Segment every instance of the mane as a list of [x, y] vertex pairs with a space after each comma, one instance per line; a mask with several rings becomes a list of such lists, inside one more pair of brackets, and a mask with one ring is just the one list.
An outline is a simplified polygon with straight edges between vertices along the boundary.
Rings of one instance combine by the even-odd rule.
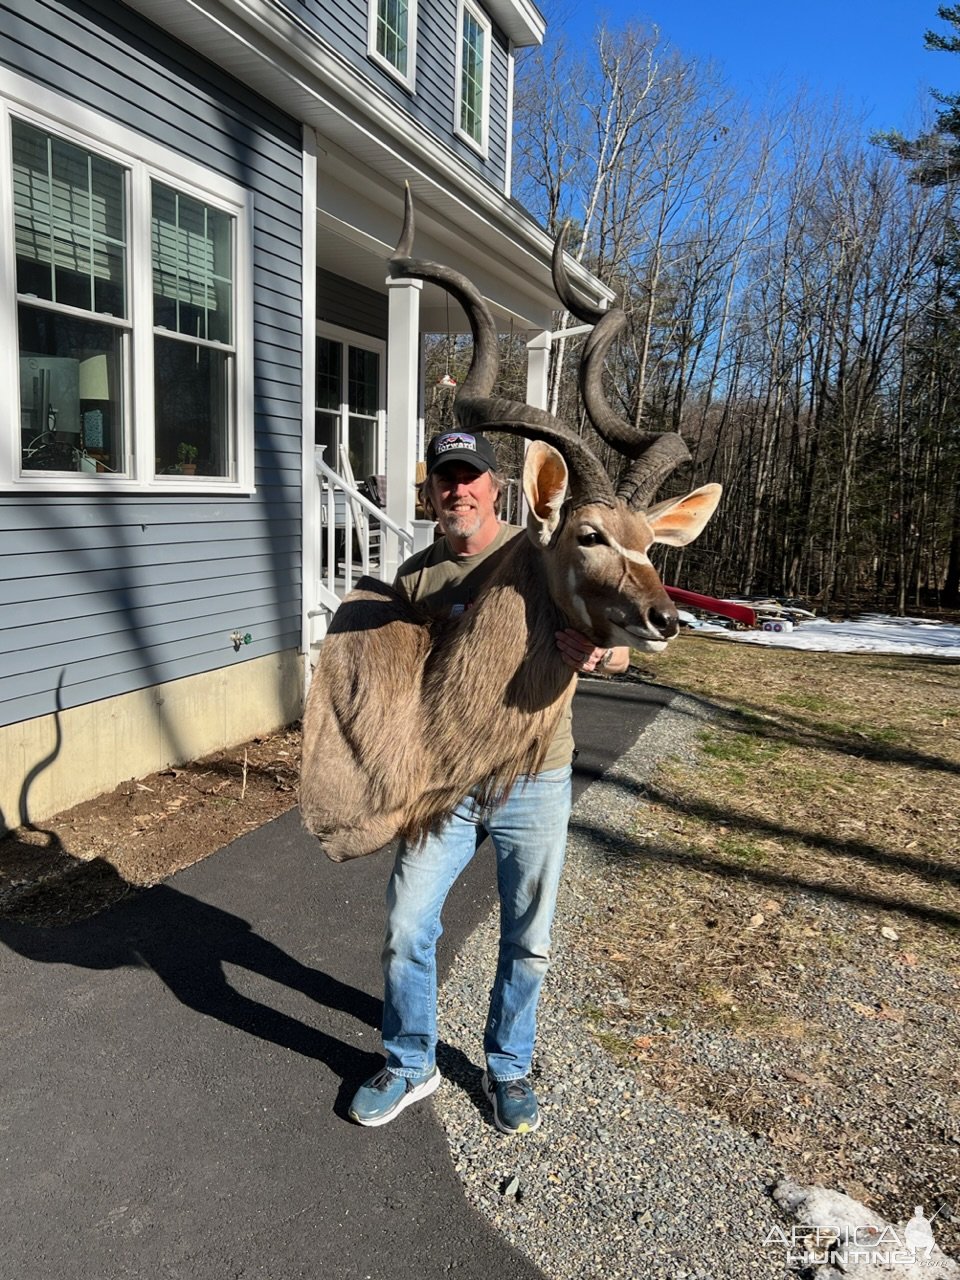
[[499, 564], [481, 590], [473, 606], [443, 631], [426, 659], [422, 688], [424, 722], [430, 732], [430, 752], [437, 766], [433, 779], [402, 831], [406, 837], [415, 841], [471, 791], [483, 805], [506, 795], [521, 775], [539, 772], [575, 686], [575, 676], [556, 650], [555, 631], [567, 624], [545, 590], [545, 572], [541, 556], [522, 533], [512, 539]]
[[373, 851], [398, 834], [416, 842], [472, 791], [483, 804], [507, 794], [521, 775], [539, 771], [575, 687], [575, 676], [557, 652], [554, 633], [566, 623], [546, 592], [541, 556], [523, 534], [511, 540], [472, 608], [450, 622], [432, 623], [396, 589], [365, 577], [341, 605], [325, 641], [308, 700], [302, 773], [301, 808], [305, 823], [335, 860]]

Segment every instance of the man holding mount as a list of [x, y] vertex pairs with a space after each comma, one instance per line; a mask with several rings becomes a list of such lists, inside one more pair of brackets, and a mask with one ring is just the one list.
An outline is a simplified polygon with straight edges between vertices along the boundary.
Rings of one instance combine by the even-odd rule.
[[[571, 797], [572, 728], [568, 709], [538, 773], [519, 778], [505, 800], [486, 805], [467, 795], [449, 817], [414, 846], [401, 841], [387, 893], [387, 924], [383, 955], [385, 991], [382, 1035], [387, 1065], [356, 1092], [349, 1113], [358, 1124], [371, 1127], [386, 1124], [413, 1102], [430, 1095], [442, 1081], [435, 1062], [437, 1034], [436, 944], [441, 932], [441, 912], [448, 893], [488, 833], [496, 850], [501, 916], [499, 957], [484, 1036], [486, 1066], [482, 1084], [498, 1129], [511, 1135], [532, 1132], [541, 1124], [537, 1100], [529, 1079], [536, 1029], [536, 1007], [549, 962], [550, 934], [565, 851]], [[444, 536], [400, 566], [395, 586], [417, 607], [435, 618], [453, 617], [469, 608], [498, 562], [500, 550], [523, 531], [499, 521], [501, 481], [493, 448], [483, 436], [454, 430], [435, 437], [429, 444], [423, 496]], [[557, 646], [565, 662], [578, 672], [620, 673], [628, 669], [628, 648], [602, 649], [573, 628], [556, 632]]]

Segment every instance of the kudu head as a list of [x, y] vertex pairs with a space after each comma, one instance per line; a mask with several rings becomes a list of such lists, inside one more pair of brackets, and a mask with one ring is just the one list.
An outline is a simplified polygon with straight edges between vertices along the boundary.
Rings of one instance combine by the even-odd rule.
[[679, 434], [642, 432], [614, 412], [603, 393], [602, 376], [606, 352], [628, 321], [622, 309], [600, 311], [584, 303], [572, 292], [563, 261], [564, 231], [558, 236], [553, 255], [553, 279], [560, 301], [576, 318], [595, 326], [585, 341], [579, 372], [580, 391], [588, 417], [601, 438], [630, 461], [616, 490], [603, 465], [576, 433], [551, 414], [528, 405], [492, 395], [499, 368], [497, 331], [491, 312], [473, 284], [460, 273], [439, 264], [412, 258], [414, 223], [412, 199], [407, 188], [403, 231], [390, 263], [392, 275], [434, 282], [457, 299], [466, 313], [473, 336], [473, 356], [467, 376], [459, 386], [452, 411], [458, 429], [508, 432], [532, 439], [524, 462], [523, 487], [528, 506], [527, 534], [542, 552], [552, 597], [570, 624], [602, 646], [625, 645], [644, 651], [659, 651], [679, 631], [677, 612], [648, 556], [654, 542], [683, 547], [698, 535], [716, 509], [722, 487], [710, 483], [685, 496], [648, 506], [662, 481], [690, 455]]

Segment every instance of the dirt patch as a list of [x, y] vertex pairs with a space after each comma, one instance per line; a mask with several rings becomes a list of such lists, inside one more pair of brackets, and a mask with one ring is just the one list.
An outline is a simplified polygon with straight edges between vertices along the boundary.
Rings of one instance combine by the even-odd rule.
[[194, 763], [165, 769], [141, 779], [124, 782], [111, 792], [87, 801], [36, 825], [21, 827], [0, 837], [0, 916], [37, 924], [60, 925], [98, 912], [132, 889], [153, 885], [224, 847], [233, 840], [282, 814], [296, 803], [300, 746], [298, 726], [216, 753]]

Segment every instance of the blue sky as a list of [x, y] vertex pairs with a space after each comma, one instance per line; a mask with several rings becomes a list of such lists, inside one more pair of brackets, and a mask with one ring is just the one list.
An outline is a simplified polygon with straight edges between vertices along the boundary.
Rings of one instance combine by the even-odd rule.
[[960, 92], [960, 54], [926, 51], [923, 40], [927, 28], [950, 34], [953, 29], [937, 17], [938, 0], [630, 0], [616, 0], [596, 5], [574, 0], [539, 0], [551, 29], [562, 26], [574, 37], [587, 40], [602, 16], [613, 27], [631, 20], [656, 22], [665, 38], [687, 55], [717, 61], [730, 87], [759, 105], [771, 92], [789, 98], [803, 84], [828, 104], [839, 96], [855, 116], [863, 115], [865, 132], [898, 128], [909, 135], [920, 123], [930, 87], [946, 93]]

